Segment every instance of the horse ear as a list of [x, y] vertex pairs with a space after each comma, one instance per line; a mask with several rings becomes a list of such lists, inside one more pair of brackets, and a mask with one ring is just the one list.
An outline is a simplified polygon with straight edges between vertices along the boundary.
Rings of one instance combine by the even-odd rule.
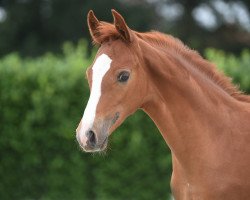
[[96, 17], [94, 14], [93, 10], [90, 10], [88, 13], [87, 17], [87, 21], [90, 34], [94, 43], [100, 44], [100, 41], [98, 41], [97, 36], [99, 35], [99, 31], [98, 28], [100, 24], [100, 22]]
[[118, 12], [113, 9], [111, 10], [114, 20], [114, 24], [116, 29], [120, 34], [123, 39], [128, 42], [132, 42], [132, 31], [130, 29], [127, 25], [124, 19]]

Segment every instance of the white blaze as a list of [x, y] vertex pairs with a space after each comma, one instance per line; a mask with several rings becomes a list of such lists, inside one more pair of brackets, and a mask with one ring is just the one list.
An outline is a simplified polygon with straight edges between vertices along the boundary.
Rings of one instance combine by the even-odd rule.
[[96, 113], [96, 109], [100, 98], [101, 96], [101, 88], [102, 80], [105, 75], [110, 68], [112, 60], [105, 54], [101, 54], [96, 60], [92, 68], [92, 87], [89, 100], [88, 99], [87, 108], [86, 106], [81, 122], [79, 129], [80, 128], [79, 133], [78, 131], [79, 136], [78, 136], [81, 141], [82, 145], [86, 145], [87, 139], [85, 134], [88, 129], [92, 128], [94, 121]]

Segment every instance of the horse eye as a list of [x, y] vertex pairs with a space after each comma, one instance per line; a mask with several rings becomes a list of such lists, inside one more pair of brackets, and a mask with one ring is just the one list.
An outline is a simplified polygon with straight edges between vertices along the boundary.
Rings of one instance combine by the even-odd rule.
[[120, 72], [117, 78], [118, 81], [121, 82], [125, 82], [129, 79], [130, 73], [126, 71], [122, 71], [121, 74]]

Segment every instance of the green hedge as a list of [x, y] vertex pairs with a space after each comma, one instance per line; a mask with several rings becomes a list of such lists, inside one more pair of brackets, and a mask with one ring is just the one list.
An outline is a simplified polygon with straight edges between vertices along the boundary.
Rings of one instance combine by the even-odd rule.
[[[40, 58], [32, 59], [21, 59], [18, 54], [11, 54], [0, 60], [0, 183], [0, 199], [65, 199], [99, 199], [103, 200], [122, 199], [168, 199], [170, 192], [171, 157], [170, 152], [156, 127], [148, 117], [140, 111], [128, 118], [118, 130], [112, 135], [108, 152], [103, 154], [88, 154], [81, 152], [75, 139], [75, 130], [81, 117], [89, 95], [89, 91], [84, 76], [86, 67], [90, 64], [92, 59], [84, 59], [86, 43], [82, 42], [76, 47], [69, 44], [64, 45], [64, 55], [59, 57], [48, 53]], [[250, 91], [249, 79], [247, 73], [250, 69], [250, 53], [246, 51], [238, 58], [225, 55], [222, 51], [208, 50], [207, 56], [218, 63], [229, 74], [238, 74], [235, 80], [243, 84], [246, 91]]]
[[250, 49], [242, 51], [241, 55], [238, 57], [232, 54], [227, 54], [224, 52], [219, 50], [211, 49], [207, 49], [205, 53], [207, 58], [213, 62], [217, 64], [218, 68], [222, 71], [227, 75], [233, 78], [233, 82], [238, 85], [239, 85], [240, 89], [246, 93], [250, 94]]
[[86, 43], [82, 43], [76, 48], [69, 44], [64, 46], [64, 55], [60, 57], [50, 54], [34, 59], [22, 59], [16, 54], [11, 54], [0, 61], [0, 193], [0, 199], [113, 199], [167, 199], [170, 192], [169, 185], [171, 169], [171, 157], [169, 151], [160, 134], [150, 119], [140, 112], [130, 118], [113, 134], [108, 152], [103, 155], [92, 155], [81, 152], [75, 139], [75, 130], [82, 115], [89, 95], [84, 71], [91, 61], [84, 59]]

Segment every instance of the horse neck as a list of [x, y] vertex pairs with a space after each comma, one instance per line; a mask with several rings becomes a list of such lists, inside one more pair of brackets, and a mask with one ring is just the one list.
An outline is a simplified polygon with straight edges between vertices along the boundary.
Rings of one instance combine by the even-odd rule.
[[224, 91], [211, 80], [195, 68], [184, 58], [183, 58], [175, 52], [171, 52], [171, 49], [163, 51], [152, 46], [142, 40], [140, 44], [143, 57], [144, 68], [148, 77], [147, 78], [149, 82], [148, 93], [149, 94], [142, 108], [154, 121], [172, 152], [178, 159], [186, 162], [191, 157], [189, 155], [200, 157], [209, 152], [207, 148], [225, 127], [230, 128], [231, 112], [238, 106], [237, 101]]

